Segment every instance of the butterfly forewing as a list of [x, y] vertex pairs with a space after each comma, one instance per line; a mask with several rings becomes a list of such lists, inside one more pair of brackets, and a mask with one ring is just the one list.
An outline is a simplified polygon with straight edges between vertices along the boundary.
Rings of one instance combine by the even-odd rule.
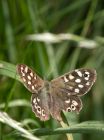
[[27, 89], [31, 92], [34, 93], [38, 93], [38, 90], [42, 88], [44, 84], [44, 82], [39, 76], [38, 77], [36, 73], [32, 71], [29, 67], [23, 64], [19, 64], [18, 66], [17, 64], [17, 73], [18, 73], [20, 77], [22, 82]]
[[69, 94], [72, 95], [78, 95], [78, 96], [80, 95], [81, 96], [85, 94], [85, 93], [89, 91], [89, 90], [92, 86], [96, 79], [96, 72], [95, 70], [87, 69], [77, 69], [73, 71], [65, 74], [64, 75], [59, 77], [59, 78], [54, 79], [51, 81], [53, 88], [57, 83], [57, 86], [58, 90]]

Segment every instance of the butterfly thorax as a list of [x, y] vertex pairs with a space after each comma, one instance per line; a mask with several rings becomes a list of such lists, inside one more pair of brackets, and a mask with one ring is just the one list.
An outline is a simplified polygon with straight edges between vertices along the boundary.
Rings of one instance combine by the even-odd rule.
[[50, 82], [48, 81], [44, 81], [44, 83], [43, 87], [38, 91], [44, 93], [45, 94], [49, 94], [50, 90]]
[[49, 81], [44, 81], [44, 85], [43, 86], [38, 92], [38, 97], [40, 94], [40, 98], [43, 99], [44, 99], [44, 104], [47, 104], [48, 108], [50, 108], [51, 94], [50, 90], [51, 92], [51, 85]]

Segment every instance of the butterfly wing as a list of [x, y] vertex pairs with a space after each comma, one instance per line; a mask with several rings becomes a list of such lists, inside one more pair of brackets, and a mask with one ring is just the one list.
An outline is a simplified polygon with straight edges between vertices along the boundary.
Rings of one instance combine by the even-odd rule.
[[38, 93], [39, 89], [40, 89], [44, 86], [44, 82], [35, 72], [34, 73], [32, 69], [27, 66], [23, 64], [18, 64], [16, 68], [17, 72], [19, 75], [21, 79], [21, 81], [28, 90], [33, 93]]
[[21, 81], [28, 90], [33, 93], [31, 97], [32, 109], [32, 110], [35, 114], [36, 116], [40, 118], [40, 120], [41, 120], [45, 121], [49, 119], [50, 115], [48, 101], [49, 103], [49, 97], [47, 93], [47, 91], [45, 85], [45, 81], [44, 81], [34, 72], [27, 66], [23, 64], [19, 64], [18, 66], [17, 64], [17, 72], [19, 75], [21, 79]]
[[44, 121], [49, 120], [50, 116], [49, 106], [48, 101], [49, 103], [49, 98], [45, 92], [41, 91], [40, 92], [37, 96], [37, 94], [32, 94], [31, 100], [32, 104], [32, 110], [35, 114], [36, 116], [40, 118], [40, 120]]
[[59, 90], [59, 91], [67, 93], [71, 95], [74, 95], [81, 96], [85, 94], [89, 91], [96, 79], [96, 72], [95, 70], [87, 69], [77, 69], [73, 71], [65, 74], [64, 75], [52, 80], [51, 82], [53, 87], [57, 87]]
[[[60, 118], [60, 114], [61, 110], [69, 111], [73, 111], [78, 112], [80, 111], [82, 107], [82, 103], [80, 97], [81, 96], [88, 92], [92, 86], [96, 79], [96, 72], [95, 70], [87, 69], [78, 69], [68, 73], [67, 73], [62, 76], [52, 80], [51, 83], [51, 88], [52, 86], [51, 93], [53, 100], [53, 107], [51, 109], [51, 113], [53, 117], [58, 116], [57, 118]], [[56, 113], [53, 108], [56, 107], [57, 109]], [[55, 100], [58, 99], [58, 101]], [[58, 115], [54, 115], [55, 114], [56, 114]], [[57, 113], [58, 111], [58, 114]]]

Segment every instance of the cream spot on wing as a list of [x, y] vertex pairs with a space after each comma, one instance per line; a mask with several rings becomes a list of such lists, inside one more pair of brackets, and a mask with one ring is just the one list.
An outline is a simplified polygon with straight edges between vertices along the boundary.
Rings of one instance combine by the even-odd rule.
[[79, 88], [83, 88], [84, 86], [81, 84], [78, 85]]
[[83, 79], [88, 80], [89, 80], [89, 77], [86, 77]]
[[85, 74], [89, 75], [91, 74], [87, 71], [86, 70]]
[[90, 82], [87, 82], [86, 85], [89, 86], [90, 84]]
[[36, 103], [36, 98], [34, 98], [33, 101], [33, 103]]
[[76, 83], [80, 83], [81, 81], [81, 79], [76, 79], [75, 81]]
[[28, 74], [27, 78], [30, 80], [31, 80], [31, 78]]
[[25, 76], [25, 73], [23, 72], [21, 72], [22, 76]]
[[82, 75], [81, 71], [77, 71], [77, 73], [81, 78], [82, 76]]
[[66, 77], [65, 75], [64, 77], [64, 81], [67, 82], [69, 81]]
[[28, 85], [31, 85], [31, 81], [28, 81]]
[[21, 70], [22, 72], [23, 68], [21, 65]]
[[29, 72], [28, 71], [28, 67], [26, 65], [25, 69], [25, 73]]
[[79, 93], [79, 89], [76, 88], [75, 91], [77, 93]]
[[34, 77], [35, 81], [37, 79], [35, 75]]
[[70, 103], [70, 99], [68, 100], [66, 100], [65, 103]]
[[32, 86], [32, 90], [34, 90], [35, 89], [33, 85]]
[[72, 105], [73, 103], [76, 107], [78, 104], [75, 100], [72, 100]]
[[74, 76], [70, 74], [69, 73], [69, 78], [70, 80], [74, 79]]
[[31, 71], [30, 76], [33, 77], [33, 73]]
[[37, 96], [37, 101], [40, 102], [40, 100]]
[[26, 79], [24, 77], [22, 78], [25, 83], [26, 81]]

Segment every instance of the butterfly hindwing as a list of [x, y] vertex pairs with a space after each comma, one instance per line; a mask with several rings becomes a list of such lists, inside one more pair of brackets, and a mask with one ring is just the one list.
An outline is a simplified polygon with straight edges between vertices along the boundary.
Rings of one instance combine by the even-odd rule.
[[40, 120], [44, 121], [49, 120], [50, 116], [50, 114], [48, 102], [47, 100], [50, 100], [47, 98], [46, 97], [43, 101], [44, 95], [45, 94], [40, 91], [40, 94], [36, 95], [38, 94], [32, 94], [31, 99], [32, 106], [32, 110], [35, 114], [36, 116], [40, 118]]
[[62, 110], [69, 112], [73, 112], [71, 111], [79, 113], [82, 108], [82, 103], [81, 99], [77, 96], [73, 95], [74, 96], [70, 96], [67, 100], [64, 100], [64, 109]]

